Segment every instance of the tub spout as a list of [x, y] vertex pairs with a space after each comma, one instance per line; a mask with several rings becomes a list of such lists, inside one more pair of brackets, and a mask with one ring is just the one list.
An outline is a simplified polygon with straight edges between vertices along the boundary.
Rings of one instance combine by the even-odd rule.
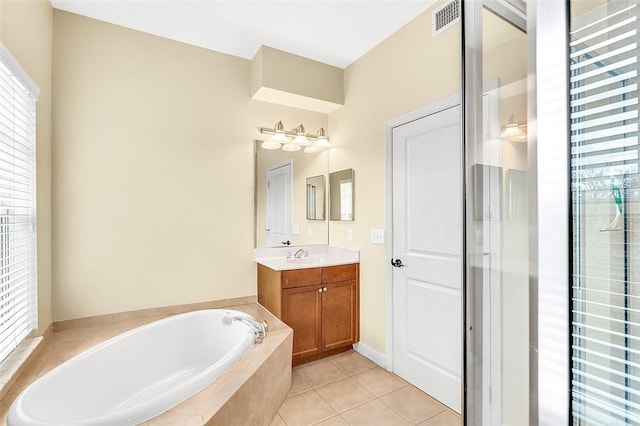
[[235, 321], [239, 321], [244, 323], [248, 325], [253, 329], [255, 336], [255, 343], [262, 343], [267, 334], [268, 328], [268, 324], [266, 320], [260, 322], [250, 317], [246, 316], [225, 316], [223, 319], [223, 324], [227, 325], [231, 325]]

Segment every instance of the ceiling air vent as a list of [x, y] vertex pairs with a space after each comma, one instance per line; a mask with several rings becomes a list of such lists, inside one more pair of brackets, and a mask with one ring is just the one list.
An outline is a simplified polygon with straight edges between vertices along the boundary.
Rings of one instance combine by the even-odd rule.
[[435, 36], [445, 30], [459, 21], [459, 0], [454, 0], [445, 4], [441, 7], [432, 12], [432, 36]]

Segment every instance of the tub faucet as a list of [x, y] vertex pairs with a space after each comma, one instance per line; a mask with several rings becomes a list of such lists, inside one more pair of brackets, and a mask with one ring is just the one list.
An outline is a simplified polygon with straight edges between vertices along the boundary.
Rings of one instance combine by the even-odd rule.
[[301, 248], [297, 250], [294, 255], [294, 258], [301, 258], [307, 255], [305, 249]]
[[235, 321], [239, 321], [244, 323], [248, 325], [253, 329], [255, 336], [255, 343], [257, 344], [262, 343], [267, 334], [268, 329], [268, 325], [266, 320], [260, 322], [250, 317], [246, 316], [224, 316], [223, 319], [223, 325], [231, 325]]

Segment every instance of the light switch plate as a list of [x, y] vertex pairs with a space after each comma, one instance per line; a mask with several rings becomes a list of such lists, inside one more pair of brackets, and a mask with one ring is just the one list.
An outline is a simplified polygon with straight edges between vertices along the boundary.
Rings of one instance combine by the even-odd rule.
[[353, 241], [354, 239], [354, 233], [353, 229], [348, 229], [347, 236], [347, 240], [349, 241]]
[[371, 243], [376, 244], [384, 244], [384, 230], [382, 229], [372, 229], [370, 232], [370, 239]]
[[300, 228], [299, 224], [292, 224], [292, 233], [295, 235], [299, 235], [300, 233]]
[[313, 236], [313, 228], [312, 226], [308, 226], [308, 230], [307, 235], [309, 236]]

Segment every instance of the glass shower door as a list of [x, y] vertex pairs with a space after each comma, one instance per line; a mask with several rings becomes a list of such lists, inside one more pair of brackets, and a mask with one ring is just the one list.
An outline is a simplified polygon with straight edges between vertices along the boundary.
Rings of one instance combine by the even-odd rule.
[[527, 425], [529, 421], [529, 223], [528, 211], [529, 149], [527, 131], [527, 107], [528, 37], [525, 31], [526, 12], [522, 1], [464, 2], [465, 51], [465, 157], [467, 202], [466, 219], [466, 352], [466, 424], [489, 425]]

